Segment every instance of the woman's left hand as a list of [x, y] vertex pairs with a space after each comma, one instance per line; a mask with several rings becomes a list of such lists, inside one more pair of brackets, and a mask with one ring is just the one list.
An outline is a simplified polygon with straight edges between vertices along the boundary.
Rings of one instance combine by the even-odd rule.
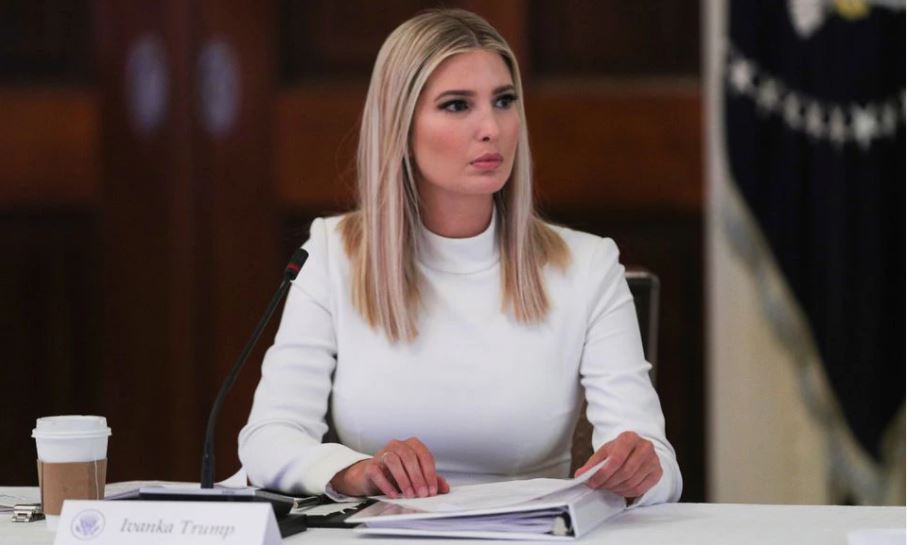
[[663, 473], [661, 465], [652, 443], [636, 434], [628, 431], [621, 434], [615, 439], [601, 446], [574, 475], [578, 477], [602, 461], [608, 460], [586, 484], [592, 488], [599, 489], [603, 488], [627, 498], [628, 503], [641, 496], [659, 481]]

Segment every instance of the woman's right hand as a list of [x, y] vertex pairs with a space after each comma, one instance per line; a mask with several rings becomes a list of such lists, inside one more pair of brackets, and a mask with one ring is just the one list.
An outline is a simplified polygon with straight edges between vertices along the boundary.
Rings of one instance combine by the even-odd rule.
[[450, 488], [445, 479], [436, 473], [434, 458], [428, 448], [418, 439], [414, 437], [403, 441], [392, 440], [375, 454], [373, 458], [363, 460], [340, 471], [331, 479], [331, 485], [337, 492], [349, 496], [369, 496], [383, 494], [395, 499], [402, 496], [409, 498], [432, 496], [449, 492]]

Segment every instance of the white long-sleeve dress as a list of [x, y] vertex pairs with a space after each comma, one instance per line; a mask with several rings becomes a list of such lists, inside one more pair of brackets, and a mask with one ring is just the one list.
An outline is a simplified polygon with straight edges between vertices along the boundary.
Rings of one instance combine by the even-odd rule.
[[[572, 434], [584, 394], [588, 402], [587, 416], [594, 427], [594, 449], [628, 430], [652, 441], [664, 472], [659, 482], [636, 503], [640, 505], [678, 500], [683, 485], [673, 449], [665, 437], [662, 409], [648, 376], [649, 365], [644, 359], [634, 305], [613, 240], [555, 226], [571, 252], [571, 264], [566, 272], [547, 266], [544, 275], [551, 308], [545, 322], [527, 327], [501, 311], [500, 267], [495, 217], [483, 233], [467, 239], [447, 239], [422, 228], [417, 255], [425, 303], [417, 323], [419, 334], [414, 342], [390, 343], [382, 331], [370, 328], [351, 303], [350, 266], [335, 217], [315, 220], [305, 247], [311, 256], [291, 288], [275, 342], [266, 355], [249, 419], [239, 436], [239, 456], [253, 484], [297, 493], [320, 494], [337, 471], [370, 456], [392, 439], [419, 438], [435, 455], [437, 470], [453, 485], [519, 478], [568, 477]], [[323, 443], [329, 398], [333, 421], [340, 443]]]

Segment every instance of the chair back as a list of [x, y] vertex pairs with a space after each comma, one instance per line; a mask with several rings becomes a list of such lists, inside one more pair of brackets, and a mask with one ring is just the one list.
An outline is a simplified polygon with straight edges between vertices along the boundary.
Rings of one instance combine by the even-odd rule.
[[659, 278], [651, 272], [643, 269], [628, 270], [625, 275], [633, 298], [641, 335], [644, 355], [646, 359], [652, 366], [650, 376], [654, 385], [656, 380], [658, 326], [660, 286]]

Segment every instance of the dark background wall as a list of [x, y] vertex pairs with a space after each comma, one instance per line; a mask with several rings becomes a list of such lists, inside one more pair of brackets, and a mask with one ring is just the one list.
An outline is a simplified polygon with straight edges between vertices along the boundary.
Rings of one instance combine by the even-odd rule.
[[[33, 443], [29, 435], [37, 416], [69, 413], [103, 414], [111, 425], [109, 481], [145, 479], [196, 480], [206, 411], [274, 288], [285, 258], [305, 238], [311, 217], [348, 209], [357, 123], [375, 54], [389, 31], [422, 8], [440, 5], [434, 1], [218, 1], [16, 0], [0, 3], [0, 316], [4, 360], [0, 369], [0, 440], [6, 485], [35, 485]], [[616, 238], [625, 264], [648, 267], [662, 278], [662, 311], [658, 389], [685, 480], [684, 500], [705, 500], [703, 379], [702, 172], [699, 2], [624, 1], [464, 0], [444, 4], [473, 10], [489, 19], [510, 42], [521, 60], [541, 209], [553, 221]], [[226, 406], [218, 429], [217, 478], [225, 478], [238, 467], [234, 440], [248, 413], [264, 346], [258, 348]]]

